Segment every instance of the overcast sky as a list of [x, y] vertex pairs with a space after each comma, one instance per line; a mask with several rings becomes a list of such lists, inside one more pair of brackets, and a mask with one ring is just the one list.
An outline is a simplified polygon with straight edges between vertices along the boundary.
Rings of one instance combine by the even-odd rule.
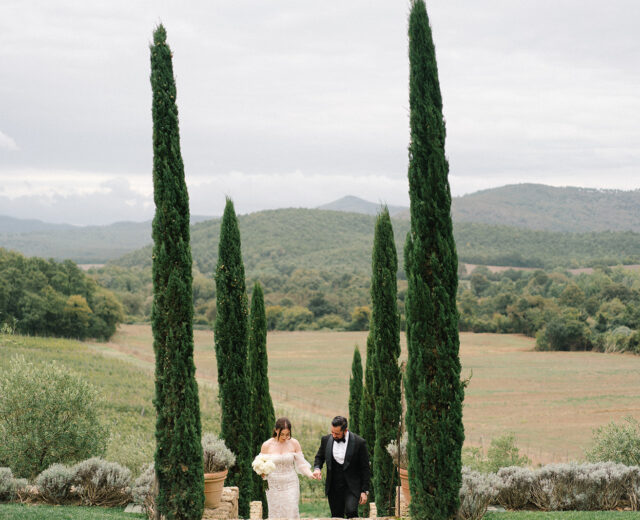
[[[0, 17], [0, 214], [76, 224], [101, 224], [121, 220], [144, 220], [152, 217], [152, 136], [149, 46], [155, 26], [161, 21], [166, 27], [176, 75], [182, 151], [193, 214], [220, 215], [226, 194], [233, 198], [239, 213], [278, 207], [313, 207], [349, 194], [375, 201], [407, 205], [408, 86], [407, 27], [409, 0], [226, 0], [186, 1], [114, 0], [1, 0]], [[450, 163], [450, 182], [454, 196], [501, 185], [523, 182], [637, 190], [640, 186], [640, 8], [639, 0], [427, 0], [434, 35], [447, 128], [446, 150]]]

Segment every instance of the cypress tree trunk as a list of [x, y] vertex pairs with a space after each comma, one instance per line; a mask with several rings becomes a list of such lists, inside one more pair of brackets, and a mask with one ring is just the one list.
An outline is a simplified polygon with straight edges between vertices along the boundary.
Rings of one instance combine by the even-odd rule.
[[361, 357], [357, 344], [354, 351], [351, 377], [349, 383], [349, 429], [355, 433], [360, 434], [361, 428], [360, 413], [361, 413], [363, 393], [363, 373]]
[[392, 514], [395, 506], [395, 488], [397, 484], [397, 477], [394, 463], [386, 448], [389, 443], [397, 438], [401, 412], [401, 377], [398, 361], [400, 353], [400, 336], [399, 317], [397, 309], [397, 267], [398, 263], [391, 220], [386, 207], [377, 219], [375, 231], [372, 264], [372, 284], [371, 282], [373, 338], [375, 350], [375, 444], [373, 464], [374, 483], [377, 509], [379, 516], [388, 516]]
[[156, 440], [155, 465], [158, 493], [156, 500], [158, 513], [168, 519], [201, 519], [204, 511], [204, 486], [199, 399], [193, 359], [193, 343], [192, 260], [190, 247], [189, 204], [180, 149], [176, 92], [170, 49], [166, 42], [166, 31], [161, 24], [154, 33], [154, 42], [151, 48], [151, 81], [153, 96], [153, 167], [154, 197], [156, 209], [152, 230], [153, 240], [153, 288], [152, 325], [156, 363], [155, 374]]
[[227, 199], [221, 225], [217, 270], [215, 275], [217, 310], [215, 326], [215, 346], [218, 371], [219, 397], [222, 415], [221, 420], [221, 436], [229, 448], [236, 456], [236, 464], [230, 470], [227, 480], [228, 486], [239, 486], [239, 514], [241, 518], [249, 518], [249, 503], [252, 495], [251, 452], [251, 419], [249, 415], [250, 393], [247, 365], [248, 359], [248, 317], [244, 270], [241, 253], [241, 245], [239, 228], [232, 201]]
[[415, 518], [453, 519], [459, 506], [459, 491], [461, 483], [461, 450], [464, 438], [462, 419], [463, 386], [460, 380], [459, 342], [456, 305], [457, 275], [457, 259], [450, 213], [451, 198], [448, 180], [448, 164], [444, 153], [445, 130], [434, 46], [424, 0], [414, 0], [409, 19], [410, 109], [411, 140], [409, 150], [409, 173], [411, 226], [405, 249], [405, 267], [408, 279], [408, 288], [406, 300], [408, 356], [406, 376], [407, 426], [409, 437], [409, 472], [411, 495], [411, 516]]
[[[249, 344], [249, 362], [251, 397], [251, 407], [250, 418], [252, 422], [252, 446], [251, 455], [254, 456], [260, 453], [262, 443], [271, 437], [272, 429], [275, 423], [275, 413], [269, 389], [267, 346], [267, 328], [263, 292], [260, 284], [256, 281], [253, 291], [251, 305]], [[268, 513], [266, 498], [262, 483], [262, 478], [253, 471], [253, 495], [252, 500], [260, 500], [263, 504], [263, 515], [266, 519]]]
[[[370, 324], [370, 331], [367, 340], [366, 358], [362, 404], [360, 416], [360, 425], [361, 435], [366, 441], [369, 454], [370, 463], [373, 462], [375, 443], [375, 402], [374, 397], [375, 381], [374, 365], [375, 367], [375, 351], [372, 328], [374, 327], [373, 321]], [[370, 488], [369, 502], [375, 502], [375, 488]]]

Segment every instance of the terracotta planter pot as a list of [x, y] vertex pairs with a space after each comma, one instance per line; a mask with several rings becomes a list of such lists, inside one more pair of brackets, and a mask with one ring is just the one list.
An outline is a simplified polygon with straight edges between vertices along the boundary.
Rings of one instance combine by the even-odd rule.
[[398, 468], [401, 486], [403, 495], [407, 504], [409, 504], [411, 500], [410, 490], [409, 485], [409, 481], [408, 470], [402, 468]]
[[225, 479], [228, 473], [228, 469], [224, 471], [204, 474], [205, 508], [217, 508], [220, 504]]

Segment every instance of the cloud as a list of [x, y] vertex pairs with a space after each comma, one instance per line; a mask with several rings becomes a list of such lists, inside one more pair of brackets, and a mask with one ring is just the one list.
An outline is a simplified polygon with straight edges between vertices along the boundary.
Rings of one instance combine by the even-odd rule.
[[3, 149], [11, 151], [15, 151], [19, 150], [19, 149], [14, 139], [8, 135], [0, 131], [0, 149]]
[[[57, 174], [55, 190], [47, 189], [17, 191], [14, 187], [11, 195], [0, 196], [0, 214], [20, 218], [41, 220], [54, 223], [66, 223], [78, 225], [102, 225], [124, 220], [141, 221], [150, 219], [153, 215], [153, 201], [150, 195], [143, 193], [132, 188], [129, 180], [122, 178], [112, 178], [99, 183], [90, 189], [84, 188], [82, 190], [74, 189], [73, 180]], [[23, 183], [38, 184], [38, 176], [29, 181], [23, 179]], [[77, 183], [78, 174], [75, 178]]]
[[[152, 138], [148, 43], [159, 20], [167, 27], [177, 85], [182, 152], [195, 212], [217, 214], [218, 194], [227, 191], [245, 211], [281, 205], [315, 205], [349, 194], [401, 205], [406, 198], [407, 145], [409, 141], [407, 30], [408, 2], [325, 0], [320, 11], [315, 4], [293, 0], [234, 0], [175, 2], [95, 2], [6, 0], [0, 3], [0, 62], [8, 80], [0, 83], [0, 114], [11, 137], [0, 133], [0, 152], [20, 150], [16, 153], [0, 153], [1, 214], [17, 196], [88, 224], [99, 213], [81, 202], [88, 196], [114, 220], [136, 212], [146, 218], [145, 200], [151, 200]], [[434, 35], [448, 133], [446, 146], [453, 194], [518, 182], [637, 188], [640, 133], [640, 68], [636, 66], [640, 48], [636, 21], [640, 16], [640, 1], [622, 0], [607, 4], [593, 0], [566, 0], [458, 2], [431, 0], [428, 7]], [[129, 180], [130, 194], [125, 186], [102, 184], [116, 178]], [[64, 205], [73, 203], [86, 208], [86, 218]]]

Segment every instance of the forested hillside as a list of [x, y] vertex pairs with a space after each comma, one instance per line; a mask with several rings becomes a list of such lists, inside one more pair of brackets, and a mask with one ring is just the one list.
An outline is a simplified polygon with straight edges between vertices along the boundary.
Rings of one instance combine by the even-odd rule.
[[[483, 263], [499, 263], [517, 266], [579, 266], [602, 261], [621, 262], [637, 254], [638, 236], [624, 231], [640, 232], [640, 191], [597, 190], [580, 188], [556, 188], [542, 185], [522, 184], [486, 190], [453, 199], [452, 210], [459, 253], [468, 261]], [[106, 226], [80, 227], [48, 224], [40, 222], [0, 217], [0, 247], [19, 251], [28, 256], [50, 257], [58, 260], [71, 259], [79, 263], [104, 263], [151, 243], [150, 223], [121, 222]], [[284, 249], [295, 254], [295, 265], [299, 265], [302, 252], [322, 251], [311, 243], [327, 246], [327, 235], [333, 235], [358, 249], [361, 242], [363, 226], [372, 228], [373, 217], [380, 208], [378, 204], [349, 195], [315, 210], [297, 209], [266, 211], [240, 217], [267, 233], [269, 241], [252, 240], [246, 254], [251, 254], [254, 246], [263, 248], [258, 255], [273, 258], [285, 240]], [[389, 210], [396, 223], [396, 237], [402, 242], [408, 226], [408, 209], [393, 205]], [[350, 248], [342, 246], [348, 264], [368, 265], [369, 258], [351, 258]], [[317, 265], [317, 254], [302, 260], [305, 266]], [[330, 240], [330, 251], [322, 257], [335, 258], [336, 248]], [[191, 223], [209, 221], [209, 217], [191, 216]], [[529, 233], [525, 230], [552, 231], [556, 234]], [[277, 229], [289, 230], [295, 228], [292, 238]], [[343, 218], [336, 217], [335, 212], [344, 212]], [[586, 233], [582, 236], [557, 233]], [[605, 231], [612, 234], [589, 235]]]
[[[271, 328], [291, 329], [309, 326], [325, 326], [333, 328], [358, 328], [366, 325], [368, 315], [371, 254], [375, 216], [319, 210], [284, 209], [260, 212], [239, 217], [244, 259], [249, 288], [257, 279], [263, 284]], [[556, 233], [458, 222], [454, 227], [460, 261], [480, 264], [541, 267], [546, 269], [575, 267], [599, 264], [633, 263], [640, 260], [640, 234], [630, 232], [576, 233]], [[149, 316], [151, 299], [151, 246], [129, 254], [92, 273], [100, 283], [119, 294], [129, 315], [144, 317]], [[210, 323], [215, 315], [213, 272], [217, 259], [220, 221], [214, 220], [193, 225], [191, 234], [194, 263], [194, 304], [198, 323], [205, 325]], [[394, 219], [393, 224], [399, 258], [399, 306], [402, 313], [405, 287], [402, 252], [409, 221]]]
[[[239, 217], [245, 266], [248, 273], [283, 274], [300, 268], [369, 274], [375, 216], [332, 211], [301, 209], [282, 209], [257, 212]], [[470, 223], [458, 223], [453, 226], [460, 261], [479, 264], [554, 268], [559, 267], [579, 267], [601, 264], [634, 263], [640, 259], [640, 233], [629, 232], [575, 233], [558, 233]], [[216, 262], [220, 222], [216, 219], [193, 225], [191, 234], [194, 262], [201, 273], [212, 273]], [[113, 264], [125, 267], [150, 267], [151, 250], [149, 246], [116, 259]], [[409, 222], [402, 219], [393, 219], [394, 233], [401, 266], [404, 240], [409, 228]]]

